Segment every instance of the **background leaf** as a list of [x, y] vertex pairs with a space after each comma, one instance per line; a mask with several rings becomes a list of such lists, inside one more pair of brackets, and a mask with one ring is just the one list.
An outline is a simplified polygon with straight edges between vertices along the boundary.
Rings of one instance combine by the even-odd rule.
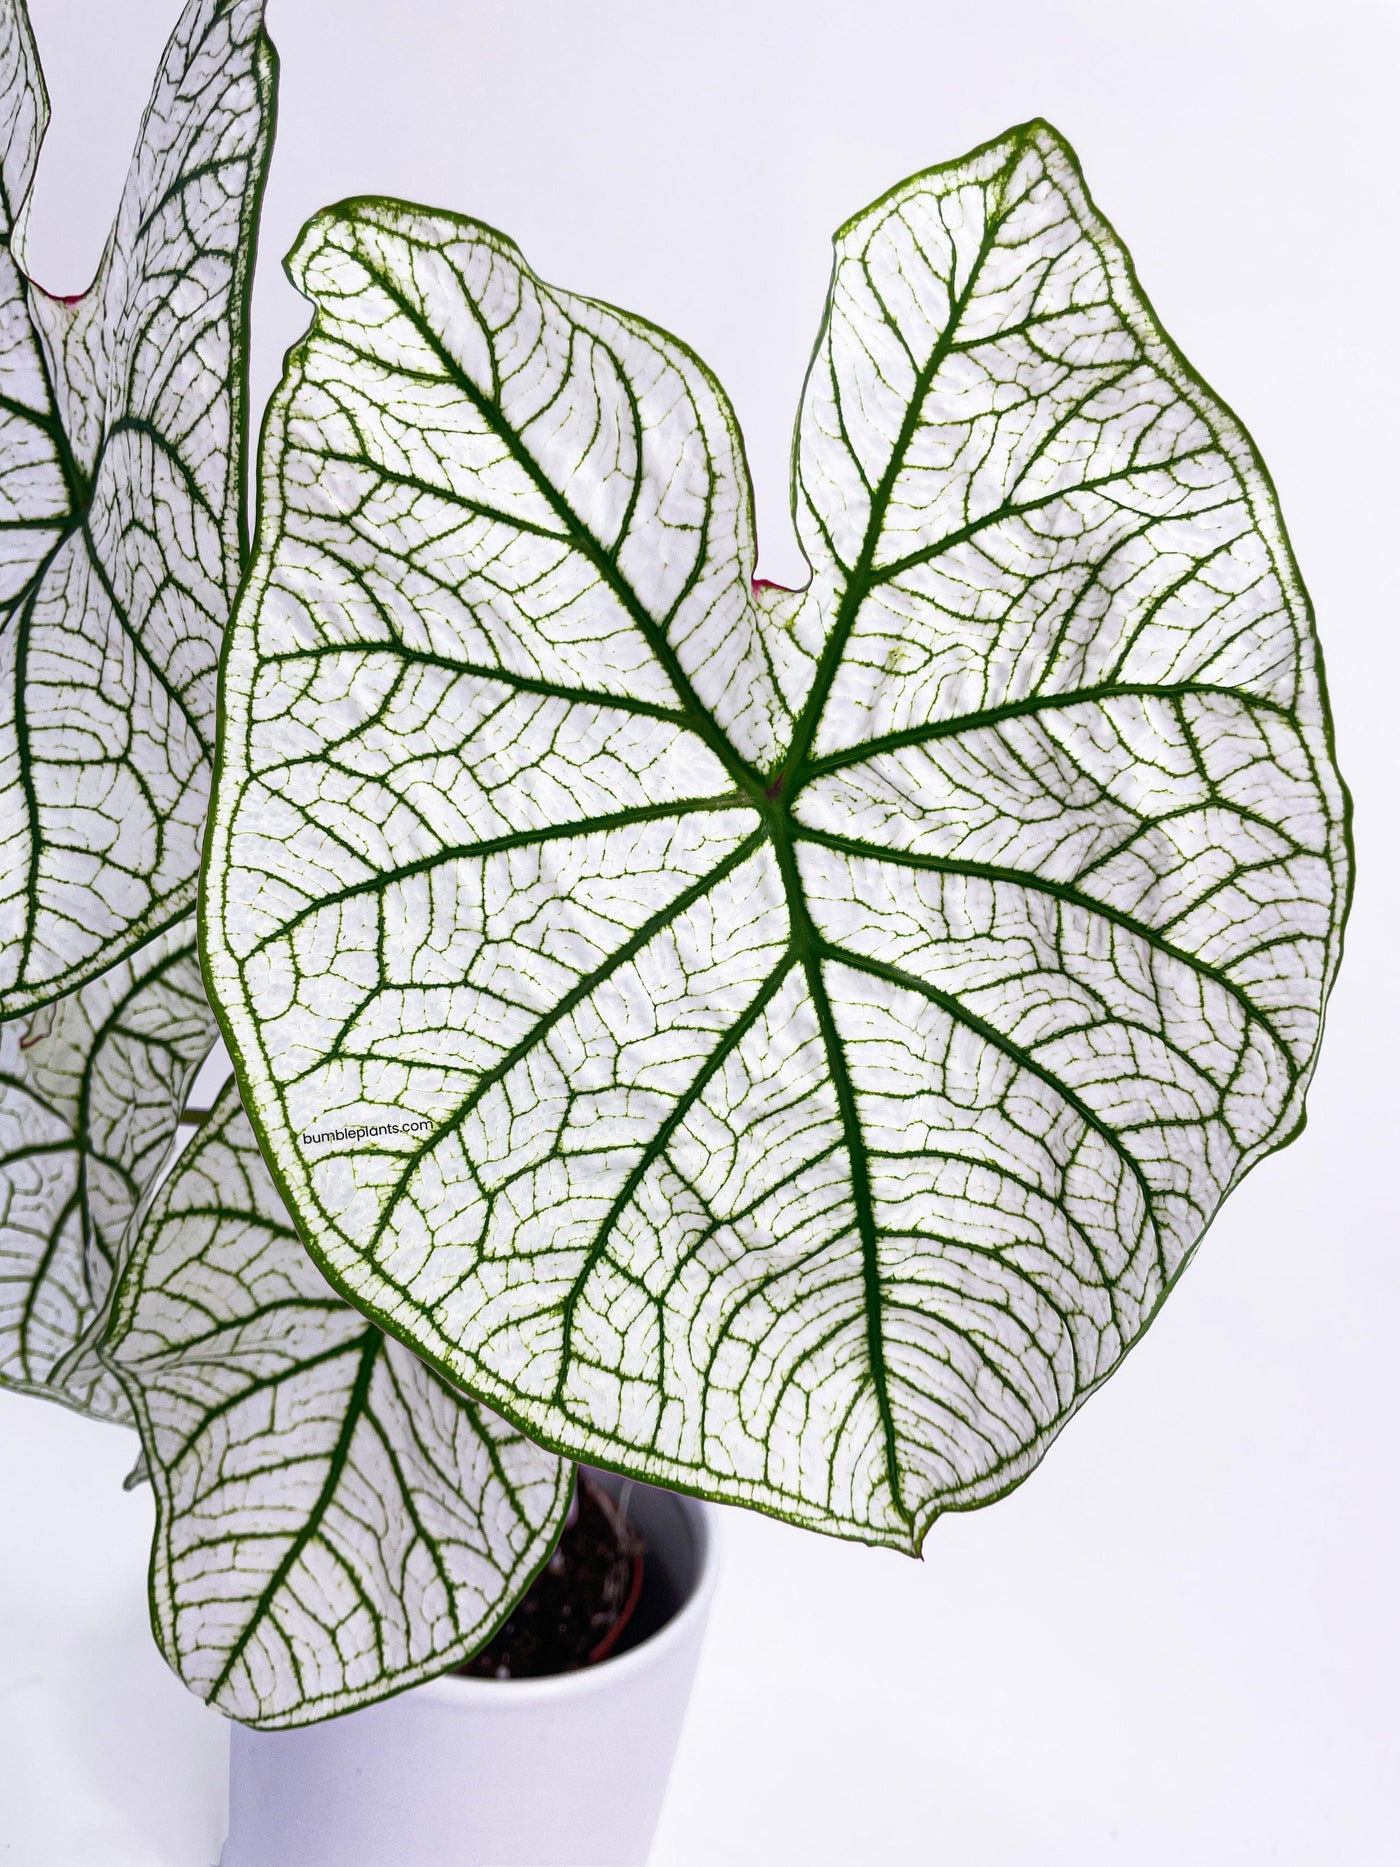
[[572, 1470], [453, 1389], [332, 1293], [303, 1250], [280, 1203], [231, 1081], [153, 1203], [123, 1277], [103, 1355], [122, 1377], [138, 1416], [158, 1512], [151, 1576], [154, 1627], [165, 1656], [191, 1689], [240, 1722], [268, 1728], [305, 1723], [375, 1700], [458, 1664], [490, 1639], [553, 1547], [571, 1497]]
[[732, 417], [701, 364], [642, 321], [540, 284], [507, 240], [476, 223], [380, 202], [349, 203], [311, 223], [292, 265], [318, 310], [268, 425], [260, 547], [227, 650], [224, 758], [205, 901], [207, 962], [254, 1118], [309, 1245], [350, 1297], [548, 1444], [827, 1530], [915, 1549], [937, 1510], [983, 1502], [1016, 1483], [1145, 1327], [1231, 1185], [1297, 1128], [1348, 897], [1348, 831], [1309, 613], [1265, 473], [1245, 433], [1166, 340], [1063, 142], [1036, 124], [901, 186], [845, 227], [794, 450], [799, 523], [814, 569], [805, 593], [752, 590], [748, 495]]
[[92, 1352], [115, 1272], [124, 1257], [129, 1223], [168, 1160], [188, 1087], [216, 1038], [215, 1024], [203, 988], [189, 920], [31, 1018], [0, 1025], [0, 1382], [106, 1418], [131, 1421], [122, 1388]]
[[244, 530], [244, 363], [253, 238], [270, 139], [275, 77], [259, 0], [190, 0], [171, 38], [143, 125], [111, 238], [92, 288], [76, 300], [49, 298], [21, 272], [23, 213], [48, 112], [23, 0], [0, 6], [0, 96], [9, 132], [0, 171], [0, 611], [0, 1014], [13, 1018], [95, 975], [192, 906], [208, 792], [218, 646], [240, 573]]

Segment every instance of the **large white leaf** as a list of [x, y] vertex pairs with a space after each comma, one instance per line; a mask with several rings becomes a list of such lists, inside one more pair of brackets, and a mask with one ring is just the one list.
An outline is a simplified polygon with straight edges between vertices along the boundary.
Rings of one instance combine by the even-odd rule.
[[488, 1641], [548, 1555], [561, 1528], [571, 1492], [572, 1470], [447, 1384], [335, 1295], [311, 1263], [288, 1220], [230, 1082], [149, 1209], [118, 1290], [103, 1355], [122, 1378], [137, 1412], [158, 1513], [150, 1579], [154, 1627], [165, 1656], [191, 1689], [240, 1721], [266, 1728], [306, 1723], [380, 1698], [460, 1662]]
[[226, 655], [226, 736], [205, 902], [206, 961], [257, 1125], [309, 1245], [351, 1298], [549, 1445], [832, 1531], [915, 1549], [938, 1510], [986, 1501], [1016, 1483], [1145, 1327], [1230, 1187], [1298, 1128], [1348, 895], [1347, 828], [1310, 616], [1267, 477], [1244, 430], [1171, 347], [1055, 132], [1034, 124], [901, 186], [844, 227], [795, 445], [796, 516], [813, 568], [805, 593], [753, 589], [749, 490], [733, 418], [714, 380], [682, 345], [638, 319], [541, 284], [508, 240], [475, 222], [387, 203], [349, 202], [311, 223], [291, 262], [317, 313], [276, 400], [266, 440], [261, 537]]
[[122, 1389], [92, 1352], [115, 1272], [123, 1260], [132, 1215], [155, 1184], [172, 1146], [189, 1083], [216, 1036], [201, 980], [189, 919], [86, 985], [33, 1015], [0, 1026], [0, 1383], [55, 1399], [103, 1418], [130, 1419]]
[[0, 782], [0, 1018], [12, 1017], [75, 987], [178, 918], [192, 905], [208, 794], [219, 644], [241, 568], [243, 542], [246, 312], [255, 226], [270, 136], [274, 78], [260, 0], [190, 0], [168, 45], [106, 252], [91, 290], [73, 301], [50, 298], [22, 273], [22, 219], [48, 112], [23, 0], [0, 0], [0, 100], [6, 139], [0, 159]]

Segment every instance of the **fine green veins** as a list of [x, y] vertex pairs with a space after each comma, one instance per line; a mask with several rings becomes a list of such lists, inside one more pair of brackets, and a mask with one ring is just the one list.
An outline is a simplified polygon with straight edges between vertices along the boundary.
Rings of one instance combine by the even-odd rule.
[[129, 1225], [166, 1163], [190, 1081], [215, 1039], [215, 1024], [201, 982], [192, 921], [187, 921], [33, 1017], [0, 1025], [0, 1384], [59, 1400], [98, 1417], [131, 1420], [121, 1387], [94, 1354], [114, 1276], [124, 1260]]
[[0, 119], [8, 128], [0, 163], [0, 1019], [18, 1016], [76, 987], [185, 914], [193, 904], [210, 779], [219, 643], [242, 567], [245, 302], [272, 117], [272, 58], [261, 28], [262, 0], [190, 0], [171, 39], [142, 128], [112, 233], [92, 288], [75, 300], [51, 298], [23, 273], [23, 218], [47, 118], [47, 104], [23, 0], [0, 0]]
[[289, 264], [317, 311], [274, 402], [265, 437], [259, 541], [225, 652], [223, 737], [203, 901], [206, 968], [256, 1127], [299, 1229], [335, 1284], [382, 1325], [548, 1446], [822, 1529], [914, 1550], [937, 1512], [987, 1501], [1017, 1482], [1144, 1329], [1232, 1185], [1298, 1129], [1348, 896], [1347, 821], [1308, 606], [1265, 472], [1246, 434], [1166, 339], [1063, 141], [1035, 123], [898, 188], [845, 225], [794, 438], [794, 508], [812, 579], [800, 593], [755, 585], [749, 484], [734, 416], [715, 381], [686, 347], [638, 318], [542, 284], [509, 241], [477, 222], [383, 201], [348, 202], [311, 222]]

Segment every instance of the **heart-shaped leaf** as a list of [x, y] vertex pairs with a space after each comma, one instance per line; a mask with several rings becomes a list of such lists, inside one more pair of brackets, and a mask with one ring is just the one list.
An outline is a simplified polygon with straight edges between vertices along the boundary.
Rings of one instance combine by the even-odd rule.
[[508, 240], [475, 222], [370, 200], [327, 211], [302, 235], [291, 269], [318, 309], [275, 403], [266, 444], [261, 538], [226, 656], [226, 735], [205, 903], [207, 960], [255, 1120], [309, 1245], [352, 1299], [542, 1440], [571, 1453], [837, 1532], [915, 1549], [938, 1510], [984, 1502], [1015, 1484], [1143, 1330], [1230, 1187], [1298, 1128], [1348, 895], [1347, 823], [1308, 608], [1266, 475], [1246, 434], [1166, 339], [1063, 142], [1036, 123], [898, 188], [845, 227], [795, 440], [796, 515], [813, 574], [803, 593], [754, 588], [749, 490], [734, 419], [715, 382], [686, 348], [637, 318], [542, 285]]
[[49, 298], [22, 273], [22, 221], [48, 112], [23, 0], [0, 4], [0, 105], [9, 132], [0, 165], [0, 679], [0, 1018], [10, 1018], [76, 987], [187, 912], [194, 898], [213, 744], [218, 648], [241, 568], [243, 545], [246, 310], [254, 232], [270, 137], [274, 78], [260, 0], [190, 0], [171, 39], [144, 122], [111, 238], [92, 289], [74, 301]]
[[170, 1664], [196, 1693], [241, 1722], [267, 1728], [307, 1723], [383, 1697], [458, 1663], [487, 1643], [552, 1549], [569, 1504], [572, 1470], [441, 1380], [334, 1294], [314, 1267], [290, 1226], [231, 1082], [150, 1206], [119, 1284], [103, 1354], [127, 1387], [138, 1417], [157, 1508], [151, 1593], [155, 1634]]
[[114, 1277], [125, 1253], [129, 1223], [168, 1159], [190, 1081], [215, 1040], [215, 1022], [203, 989], [190, 919], [93, 980], [25, 1020], [0, 1024], [0, 1383], [52, 1398], [101, 1417], [130, 1421], [124, 1393], [92, 1349]]

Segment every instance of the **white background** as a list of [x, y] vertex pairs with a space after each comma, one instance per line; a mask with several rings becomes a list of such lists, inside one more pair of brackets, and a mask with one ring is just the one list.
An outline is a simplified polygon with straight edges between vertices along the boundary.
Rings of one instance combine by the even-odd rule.
[[[1344, 771], [1356, 795], [1360, 883], [1306, 1134], [1237, 1193], [1149, 1336], [1021, 1490], [991, 1510], [939, 1523], [919, 1564], [727, 1511], [727, 1568], [653, 1867], [828, 1867], [867, 1864], [1382, 1867], [1399, 1859], [1396, 1423], [1398, 1109], [1397, 666], [1397, 231], [1391, 143], [1398, 18], [1381, 4], [1010, 0], [270, 0], [285, 76], [256, 310], [255, 383], [259, 407], [305, 312], [275, 265], [310, 212], [347, 193], [388, 192], [477, 214], [514, 235], [543, 277], [639, 310], [690, 340], [730, 388], [752, 450], [765, 574], [799, 579], [784, 487], [789, 430], [825, 287], [830, 231], [894, 181], [1042, 113], [1070, 137], [1170, 331], [1250, 427], [1273, 471], [1324, 635]], [[0, 1396], [0, 1859], [24, 1867], [210, 1867], [220, 1839], [224, 1727], [166, 1675], [143, 1626], [149, 1495], [118, 1490], [135, 1442], [35, 1402]], [[71, 292], [89, 278], [176, 0], [31, 0], [57, 117], [38, 183], [31, 252], [43, 284]]]

